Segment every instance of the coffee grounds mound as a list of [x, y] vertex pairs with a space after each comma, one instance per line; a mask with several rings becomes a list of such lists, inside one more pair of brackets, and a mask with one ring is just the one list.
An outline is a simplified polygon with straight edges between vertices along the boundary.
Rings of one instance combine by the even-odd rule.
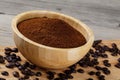
[[51, 18], [31, 18], [33, 19], [28, 19], [19, 23], [18, 26], [18, 30], [25, 36], [31, 40], [32, 40], [40, 44], [42, 44], [48, 46], [60, 48], [72, 48], [81, 46], [85, 44], [86, 42], [86, 40], [84, 36], [70, 25], [64, 21], [59, 19]]

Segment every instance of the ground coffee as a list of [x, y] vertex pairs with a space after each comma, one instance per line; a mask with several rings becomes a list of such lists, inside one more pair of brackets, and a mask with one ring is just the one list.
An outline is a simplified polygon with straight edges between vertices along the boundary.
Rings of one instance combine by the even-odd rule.
[[51, 18], [33, 18], [31, 19], [30, 19], [23, 21], [18, 24], [18, 29], [23, 35], [32, 40], [38, 43], [48, 46], [60, 48], [72, 48], [81, 46], [85, 44], [86, 42], [86, 40], [84, 36], [79, 32], [67, 23], [64, 21], [59, 19]]

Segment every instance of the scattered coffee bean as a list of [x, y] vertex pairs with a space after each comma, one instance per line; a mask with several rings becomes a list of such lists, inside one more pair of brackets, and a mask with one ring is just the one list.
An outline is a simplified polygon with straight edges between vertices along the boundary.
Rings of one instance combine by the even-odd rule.
[[95, 75], [95, 72], [93, 71], [88, 72], [89, 75]]
[[10, 55], [11, 51], [5, 51], [5, 53], [4, 51], [5, 55]]
[[100, 75], [99, 77], [98, 75], [98, 80], [105, 80], [105, 76], [104, 75]]
[[103, 73], [107, 75], [110, 74], [110, 70], [108, 68], [104, 67], [102, 69]]
[[26, 80], [24, 78], [20, 78], [17, 80]]
[[115, 68], [116, 67], [120, 69], [120, 63], [116, 63], [118, 64], [115, 64]]
[[4, 57], [0, 55], [0, 63], [4, 63], [5, 61]]
[[112, 66], [111, 65], [108, 60], [104, 60], [103, 62], [104, 66], [108, 67]]
[[29, 67], [31, 69], [35, 69], [36, 67], [36, 65], [32, 64], [30, 64]]
[[14, 68], [15, 65], [16, 64], [11, 62], [5, 65], [7, 66], [5, 67], [10, 68]]
[[28, 75], [24, 75], [23, 79], [24, 78], [25, 79], [29, 79], [29, 76]]
[[37, 76], [41, 76], [42, 75], [41, 72], [36, 72], [35, 76], [36, 75]]
[[98, 71], [94, 74], [97, 76], [100, 76], [101, 74], [102, 73]]
[[120, 58], [116, 59], [119, 61], [117, 62], [120, 62]]
[[101, 40], [95, 40], [93, 44], [93, 48], [94, 47], [103, 41]]
[[7, 80], [4, 78], [0, 78], [0, 80]]
[[19, 73], [20, 72], [14, 71], [13, 74], [13, 76], [18, 78], [20, 76]]
[[92, 78], [88, 78], [87, 80], [94, 80]]
[[77, 72], [82, 73], [84, 73], [84, 70], [82, 69], [78, 69]]
[[101, 70], [102, 68], [99, 66], [98, 66], [93, 67], [97, 70]]
[[12, 51], [12, 49], [8, 47], [4, 48], [5, 51]]
[[12, 51], [13, 52], [17, 53], [18, 51], [18, 49], [17, 48], [13, 48]]
[[6, 71], [4, 71], [0, 73], [4, 76], [8, 76], [10, 74]]

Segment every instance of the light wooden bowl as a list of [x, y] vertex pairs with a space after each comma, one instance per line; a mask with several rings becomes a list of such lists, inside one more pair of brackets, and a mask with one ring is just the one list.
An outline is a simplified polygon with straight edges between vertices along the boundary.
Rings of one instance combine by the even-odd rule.
[[[24, 57], [30, 61], [31, 62], [39, 66], [44, 68], [57, 69], [64, 68], [69, 66], [77, 62], [78, 61], [88, 52], [92, 45], [94, 40], [94, 36], [92, 31], [84, 24], [80, 21], [74, 18], [63, 14], [50, 11], [44, 11], [37, 10], [33, 11], [30, 11], [19, 14], [13, 19], [12, 23], [12, 27], [14, 35], [14, 40], [17, 47]], [[19, 31], [17, 27], [17, 24], [22, 21], [28, 19], [33, 18], [35, 17], [40, 17], [57, 18], [63, 20], [68, 23], [72, 26], [77, 30], [83, 34], [87, 41], [88, 42], [84, 45], [79, 47], [73, 48], [55, 48], [46, 46], [35, 42], [27, 38], [22, 34]]]

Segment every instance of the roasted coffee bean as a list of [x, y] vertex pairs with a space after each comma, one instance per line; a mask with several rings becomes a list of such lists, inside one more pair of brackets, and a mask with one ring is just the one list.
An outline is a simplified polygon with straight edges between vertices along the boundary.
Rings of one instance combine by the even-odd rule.
[[66, 74], [67, 79], [73, 79], [73, 76], [70, 74]]
[[102, 53], [101, 56], [103, 58], [108, 58], [108, 55], [104, 53]]
[[17, 53], [18, 51], [18, 49], [17, 48], [13, 48], [12, 51], [13, 52]]
[[50, 80], [54, 79], [54, 75], [47, 75], [47, 78]]
[[29, 76], [28, 75], [24, 75], [23, 79], [24, 78], [25, 79], [29, 79]]
[[35, 69], [36, 67], [36, 65], [32, 64], [30, 64], [29, 67], [31, 69]]
[[92, 78], [88, 78], [87, 80], [94, 80]]
[[5, 67], [10, 68], [14, 68], [15, 65], [16, 64], [11, 62], [5, 65], [7, 66]]
[[78, 69], [77, 72], [82, 73], [84, 73], [84, 70], [82, 69]]
[[4, 48], [5, 51], [12, 51], [12, 49], [8, 47]]
[[5, 61], [4, 57], [0, 55], [0, 63], [4, 63]]
[[94, 47], [103, 41], [101, 40], [95, 40], [92, 46]]
[[118, 58], [117, 61], [120, 62], [120, 58]]
[[12, 60], [13, 60], [11, 56], [7, 56], [6, 59], [8, 62], [12, 62]]
[[53, 80], [63, 80], [60, 78], [56, 78]]
[[37, 76], [41, 76], [42, 75], [41, 72], [36, 72], [35, 76], [36, 75]]
[[8, 76], [10, 74], [6, 71], [4, 71], [0, 73], [4, 76]]
[[16, 56], [16, 60], [19, 61], [21, 61], [21, 58], [18, 56]]
[[11, 53], [11, 51], [5, 51], [5, 53], [4, 51], [5, 55], [10, 55]]
[[98, 66], [93, 67], [97, 70], [101, 70], [102, 68], [99, 66]]
[[108, 68], [104, 67], [102, 69], [103, 73], [107, 75], [110, 74], [110, 70]]
[[117, 45], [114, 43], [113, 43], [110, 45], [114, 48], [117, 48]]
[[22, 65], [21, 64], [18, 68], [19, 70], [23, 70], [27, 68], [26, 67]]
[[24, 78], [20, 78], [17, 80], [26, 80]]
[[120, 69], [120, 63], [116, 63], [118, 64], [115, 64], [115, 68], [116, 67]]
[[104, 60], [103, 62], [104, 66], [108, 67], [112, 66], [111, 65], [108, 60]]
[[15, 62], [15, 66], [18, 67], [22, 65], [18, 62]]
[[99, 77], [98, 75], [98, 80], [105, 80], [105, 76], [104, 75], [100, 75]]
[[0, 78], [0, 80], [7, 80], [4, 78]]
[[13, 74], [13, 76], [18, 78], [20, 76], [19, 73], [20, 72], [14, 71]]
[[72, 73], [71, 70], [67, 70], [63, 71], [65, 74], [71, 74]]
[[24, 66], [28, 66], [27, 67], [31, 64], [29, 62], [25, 62], [24, 65]]
[[66, 75], [62, 73], [58, 73], [58, 75], [60, 78], [67, 79]]
[[103, 48], [105, 51], [109, 51], [110, 48], [108, 46], [104, 45]]
[[97, 76], [100, 76], [101, 74], [102, 73], [98, 71], [94, 74]]
[[88, 72], [89, 75], [95, 75], [95, 72], [93, 71]]
[[76, 68], [76, 64], [73, 65], [68, 68], [72, 69], [75, 69]]

